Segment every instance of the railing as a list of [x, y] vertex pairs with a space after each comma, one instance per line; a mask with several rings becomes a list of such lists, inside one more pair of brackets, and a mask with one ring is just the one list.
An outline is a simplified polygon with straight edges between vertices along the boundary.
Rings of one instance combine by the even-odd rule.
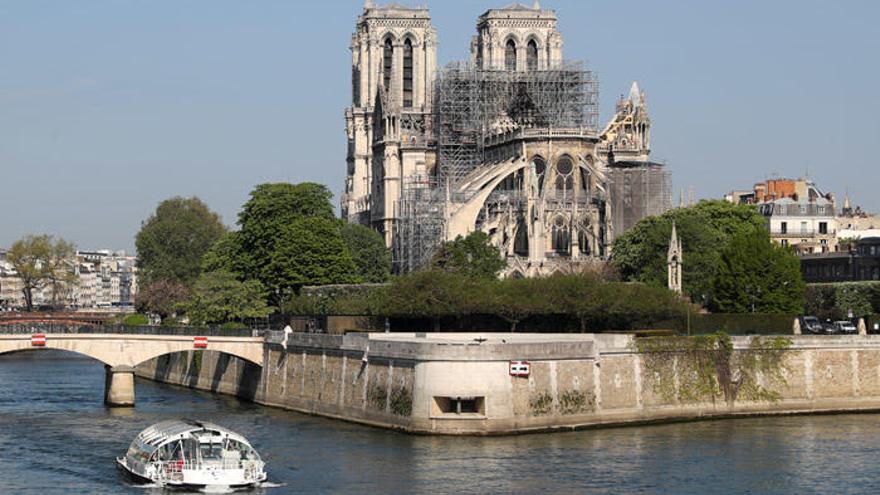
[[54, 323], [14, 323], [16, 324], [0, 325], [0, 334], [31, 334], [36, 333], [59, 334], [115, 334], [183, 336], [234, 337], [263, 337], [266, 330], [246, 329], [225, 329], [218, 327], [172, 327], [150, 326], [133, 326], [111, 325], [98, 326], [88, 325], [70, 325]]
[[783, 237], [781, 236], [790, 237], [800, 237], [805, 236], [810, 237], [819, 235], [822, 236], [826, 235], [831, 236], [836, 235], [836, 229], [828, 229], [823, 232], [819, 229], [814, 229], [810, 228], [804, 229], [794, 228], [790, 228], [785, 230], [779, 229], [773, 229], [769, 232], [772, 236]]
[[159, 481], [184, 482], [183, 471], [196, 471], [208, 469], [225, 470], [243, 470], [243, 477], [245, 481], [258, 481], [259, 473], [263, 472], [264, 462], [255, 460], [225, 459], [213, 461], [197, 461], [191, 462], [179, 460], [175, 461], [162, 461], [149, 464], [156, 469], [156, 474]]

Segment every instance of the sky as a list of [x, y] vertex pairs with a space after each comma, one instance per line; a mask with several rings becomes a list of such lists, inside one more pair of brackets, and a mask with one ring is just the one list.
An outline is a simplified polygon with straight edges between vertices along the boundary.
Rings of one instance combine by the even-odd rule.
[[[231, 226], [255, 183], [313, 181], [328, 185], [338, 198], [344, 182], [346, 150], [343, 115], [350, 96], [350, 38], [363, 1], [221, 0], [0, 0], [0, 247], [27, 235], [47, 233], [73, 241], [82, 249], [134, 249], [135, 233], [161, 200], [175, 196], [199, 196]], [[617, 98], [636, 79], [646, 94], [652, 120], [653, 158], [667, 161], [677, 191], [693, 187], [698, 198], [716, 198], [772, 176], [798, 177], [808, 174], [824, 189], [871, 210], [880, 211], [880, 172], [875, 159], [880, 136], [880, 54], [880, 38], [875, 24], [880, 15], [880, 1], [795, 0], [691, 0], [604, 2], [588, 0], [545, 0], [541, 6], [557, 10], [566, 59], [586, 60], [599, 77], [601, 122], [609, 120]], [[428, 3], [439, 38], [439, 63], [467, 58], [477, 16], [489, 8], [504, 6], [507, 0], [436, 0]]]

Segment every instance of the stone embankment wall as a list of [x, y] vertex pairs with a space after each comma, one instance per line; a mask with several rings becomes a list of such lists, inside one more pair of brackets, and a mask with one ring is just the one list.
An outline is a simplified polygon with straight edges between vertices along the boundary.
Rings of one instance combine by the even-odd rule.
[[[742, 388], [737, 398], [696, 398], [686, 388], [693, 383], [691, 371], [679, 357], [652, 359], [636, 350], [629, 335], [549, 335], [471, 334], [381, 334], [340, 336], [293, 334], [286, 345], [266, 344], [262, 368], [233, 357], [208, 351], [176, 354], [156, 359], [137, 369], [140, 376], [191, 387], [236, 395], [262, 404], [418, 433], [457, 434], [502, 434], [641, 422], [762, 414], [880, 410], [880, 336], [793, 336], [790, 348], [782, 353], [781, 366], [775, 370], [754, 366], [750, 376], [732, 376], [731, 383]], [[510, 376], [509, 361], [529, 360], [529, 377]], [[734, 348], [748, 350], [751, 340], [747, 337], [734, 337]], [[765, 395], [747, 393], [746, 386], [765, 390]]]

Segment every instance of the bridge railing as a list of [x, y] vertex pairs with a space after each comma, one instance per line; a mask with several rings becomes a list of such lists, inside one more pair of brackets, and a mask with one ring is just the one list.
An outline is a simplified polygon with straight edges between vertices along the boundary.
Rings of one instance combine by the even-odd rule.
[[40, 322], [42, 323], [19, 323], [0, 326], [0, 334], [33, 334], [37, 333], [52, 334], [123, 334], [176, 336], [239, 337], [264, 337], [267, 330], [247, 329], [226, 329], [218, 327], [172, 327], [150, 326], [94, 325], [76, 325]]

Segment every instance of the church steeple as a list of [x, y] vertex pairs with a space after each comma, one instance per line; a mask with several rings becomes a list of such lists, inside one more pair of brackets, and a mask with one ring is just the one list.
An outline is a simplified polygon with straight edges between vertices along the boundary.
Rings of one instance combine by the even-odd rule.
[[678, 239], [676, 225], [673, 221], [671, 235], [667, 258], [668, 270], [668, 289], [679, 294], [682, 294], [682, 273], [683, 257], [681, 241]]

